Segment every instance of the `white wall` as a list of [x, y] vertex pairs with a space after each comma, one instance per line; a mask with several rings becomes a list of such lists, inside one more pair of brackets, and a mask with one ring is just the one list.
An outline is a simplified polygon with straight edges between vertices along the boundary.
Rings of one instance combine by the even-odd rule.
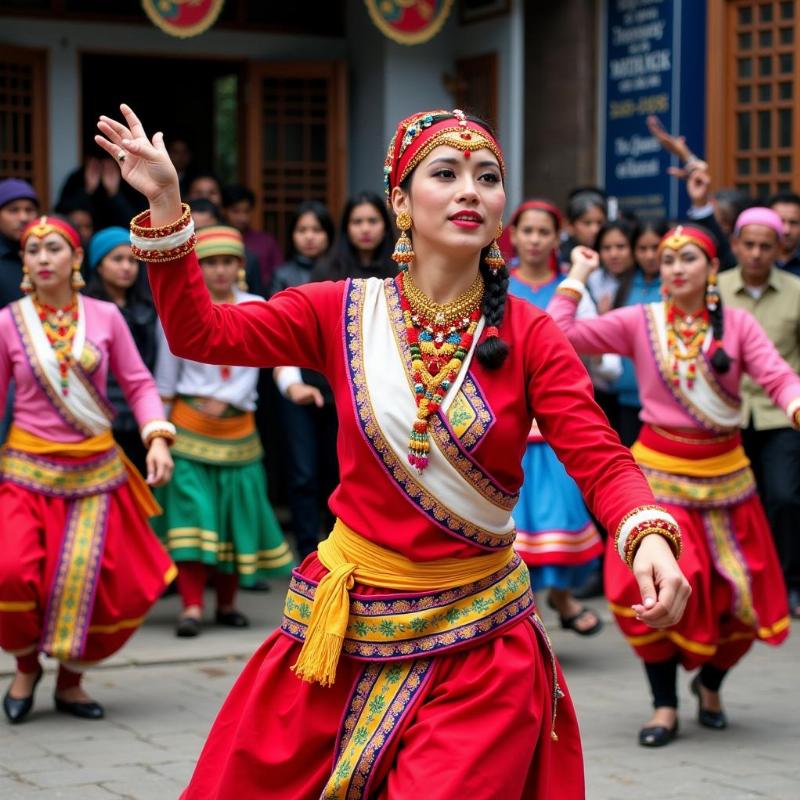
[[[49, 55], [48, 80], [49, 87], [48, 112], [51, 127], [49, 135], [50, 199], [54, 201], [65, 178], [81, 161], [80, 126], [81, 95], [79, 53], [85, 51], [142, 55], [203, 56], [264, 60], [307, 60], [344, 58], [346, 45], [343, 39], [215, 30], [194, 38], [180, 39], [170, 37], [151, 25], [128, 25], [108, 23], [49, 21], [3, 17], [0, 33], [0, 48], [4, 42], [16, 46], [48, 49]], [[180, 91], [180, 74], [165, 74], [165, 90]], [[119, 76], [122, 90], [126, 81], [135, 80], [135, 76]]]

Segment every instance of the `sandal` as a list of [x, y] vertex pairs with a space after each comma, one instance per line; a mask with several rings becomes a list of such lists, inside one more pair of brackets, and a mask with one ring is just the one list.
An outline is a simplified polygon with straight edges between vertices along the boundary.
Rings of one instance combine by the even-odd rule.
[[[572, 630], [580, 636], [592, 636], [599, 632], [603, 627], [603, 622], [595, 612], [590, 608], [583, 605], [578, 613], [569, 617], [564, 617], [559, 614], [559, 619], [562, 629], [568, 630]], [[594, 616], [596, 620], [595, 624], [588, 628], [579, 628], [576, 624], [580, 619], [585, 619], [588, 614]], [[552, 610], [557, 610], [556, 606], [548, 596], [547, 603]]]

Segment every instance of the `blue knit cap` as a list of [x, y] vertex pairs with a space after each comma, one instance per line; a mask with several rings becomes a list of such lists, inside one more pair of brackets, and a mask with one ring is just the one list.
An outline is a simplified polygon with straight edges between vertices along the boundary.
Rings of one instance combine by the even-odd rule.
[[130, 245], [130, 231], [122, 227], [117, 226], [103, 229], [94, 234], [91, 239], [88, 248], [88, 258], [91, 269], [95, 269], [105, 256], [111, 251], [120, 245], [125, 244]]

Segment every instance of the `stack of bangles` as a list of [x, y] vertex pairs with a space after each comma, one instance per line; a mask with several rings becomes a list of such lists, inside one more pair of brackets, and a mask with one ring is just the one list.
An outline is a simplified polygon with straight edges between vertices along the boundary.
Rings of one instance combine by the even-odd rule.
[[189, 205], [183, 202], [181, 215], [178, 220], [168, 225], [155, 228], [150, 226], [150, 212], [146, 211], [134, 217], [131, 222], [131, 248], [134, 256], [141, 261], [155, 264], [173, 261], [183, 257], [194, 249], [196, 242], [194, 226]]
[[142, 428], [141, 433], [141, 438], [145, 448], [149, 448], [155, 438], [163, 438], [170, 447], [176, 441], [176, 428], [171, 422], [164, 420], [155, 420], [145, 424]]
[[618, 527], [615, 541], [618, 552], [628, 566], [632, 568], [634, 559], [640, 544], [646, 536], [656, 534], [666, 539], [670, 546], [676, 559], [680, 557], [682, 546], [680, 529], [672, 516], [662, 508], [658, 506], [647, 506], [636, 509], [624, 517]]

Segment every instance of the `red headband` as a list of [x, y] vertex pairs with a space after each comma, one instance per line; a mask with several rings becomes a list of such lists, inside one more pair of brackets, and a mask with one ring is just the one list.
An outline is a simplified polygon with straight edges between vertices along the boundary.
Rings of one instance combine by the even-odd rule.
[[707, 233], [696, 227], [689, 225], [680, 225], [667, 232], [661, 240], [658, 249], [659, 255], [664, 249], [679, 250], [687, 244], [693, 244], [701, 248], [710, 260], [717, 257], [717, 248], [713, 241]]
[[82, 246], [80, 238], [76, 230], [67, 222], [58, 218], [50, 216], [41, 216], [40, 218], [28, 224], [24, 229], [21, 236], [20, 245], [23, 250], [27, 241], [30, 236], [34, 236], [41, 239], [52, 233], [57, 233], [63, 237], [74, 251]]
[[[468, 119], [460, 109], [451, 111], [437, 110], [417, 113], [401, 121], [389, 145], [384, 167], [384, 181], [387, 200], [392, 189], [402, 183], [413, 170], [436, 146], [449, 145], [463, 151], [465, 158], [469, 158], [471, 153], [484, 148], [489, 149], [497, 157], [502, 175], [506, 175], [502, 151], [493, 136], [482, 126]], [[434, 120], [444, 115], [445, 119]]]
[[555, 218], [557, 230], [561, 228], [563, 224], [563, 219], [560, 211], [556, 206], [549, 202], [544, 200], [530, 200], [522, 203], [516, 210], [512, 216], [509, 225], [516, 226], [522, 214], [529, 210], [539, 210], [550, 214]]

